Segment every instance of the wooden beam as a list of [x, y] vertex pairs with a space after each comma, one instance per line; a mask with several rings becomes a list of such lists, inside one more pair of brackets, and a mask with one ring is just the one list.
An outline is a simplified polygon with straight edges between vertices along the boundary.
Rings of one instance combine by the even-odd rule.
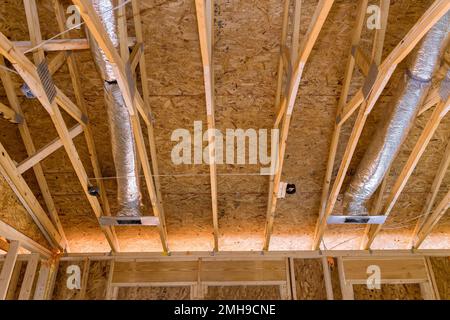
[[[0, 67], [0, 77], [8, 100], [12, 108], [22, 119], [21, 123], [18, 125], [20, 134], [25, 146], [28, 155], [30, 156], [36, 153], [36, 149], [32, 139], [31, 133], [30, 131], [14, 88], [13, 82], [9, 73]], [[35, 176], [49, 214], [52, 221], [55, 225], [62, 239], [62, 243], [66, 250], [69, 250], [66, 237], [59, 218], [56, 208], [43, 172], [42, 166], [38, 163], [33, 167], [33, 169]], [[5, 62], [3, 56], [0, 54], [0, 66], [4, 66]]]
[[16, 290], [18, 286], [19, 279], [21, 275], [21, 271], [23, 263], [23, 261], [16, 260], [12, 276], [11, 277], [9, 285], [7, 294], [5, 300], [16, 300], [15, 297]]
[[[436, 107], [434, 111], [412, 151], [406, 163], [396, 181], [387, 199], [382, 213], [387, 216], [390, 214], [395, 204], [409, 179], [417, 165], [427, 146], [443, 118], [450, 109], [450, 98], [447, 98], [447, 100], [442, 102]], [[375, 238], [381, 229], [383, 225], [371, 225], [366, 230], [363, 239], [362, 248], [369, 249]]]
[[[36, 67], [21, 53], [14, 46], [1, 32], [0, 35], [0, 53], [4, 55], [13, 65], [34, 93], [49, 114], [62, 141], [70, 160], [88, 200], [98, 220], [103, 215], [103, 211], [97, 198], [90, 195], [88, 191], [89, 183], [87, 175], [74, 144], [70, 137], [69, 132], [61, 113], [56, 103], [57, 98], [52, 102], [49, 101], [40, 81], [36, 77], [37, 74]], [[119, 250], [117, 238], [113, 229], [108, 227], [101, 227], [111, 247], [115, 251]], [[58, 92], [60, 90], [56, 88]]]
[[13, 274], [14, 268], [16, 261], [20, 245], [20, 241], [11, 241], [9, 250], [6, 256], [6, 259], [2, 267], [0, 274], [0, 300], [5, 300], [6, 298], [10, 281]]
[[[40, 48], [46, 52], [65, 51], [71, 51], [86, 50], [90, 48], [90, 45], [88, 39], [82, 38], [78, 39], [72, 38], [56, 39], [42, 40], [43, 44]], [[33, 48], [31, 41], [13, 41], [14, 45], [23, 53]], [[133, 47], [136, 43], [136, 39], [133, 37], [128, 37], [128, 46]]]
[[[62, 140], [59, 138], [57, 138], [40, 149], [35, 153], [19, 163], [17, 166], [17, 169], [19, 172], [21, 174], [34, 166], [63, 146]], [[83, 127], [79, 124], [73, 127], [69, 132], [71, 139], [75, 138], [78, 135], [83, 132]]]
[[46, 296], [46, 292], [49, 281], [50, 274], [50, 270], [51, 266], [49, 261], [42, 261], [40, 267], [34, 293], [33, 300], [45, 300]]
[[374, 44], [372, 50], [372, 61], [378, 65], [382, 62], [383, 50], [384, 46], [385, 36], [387, 29], [390, 5], [390, 0], [380, 0], [380, 12], [381, 18], [380, 16], [381, 28], [377, 30], [376, 28], [373, 42]]
[[[41, 48], [46, 52], [57, 51], [85, 50], [91, 48], [87, 39], [53, 39], [51, 40], [43, 40], [44, 43]], [[34, 47], [30, 41], [13, 41], [14, 45], [22, 52], [29, 50]]]
[[144, 44], [142, 43], [137, 43], [133, 48], [129, 58], [131, 67], [131, 70], [135, 71], [141, 59], [142, 54], [143, 56]]
[[11, 159], [1, 143], [0, 144], [0, 171], [27, 211], [33, 219], [48, 241], [57, 248], [61, 248], [63, 246], [62, 242], [62, 238], [58, 231], [48, 217], [26, 182], [18, 171], [12, 159]]
[[424, 223], [422, 227], [413, 235], [414, 239], [413, 248], [418, 249], [425, 239], [428, 236], [439, 221], [444, 215], [450, 206], [450, 190], [444, 197], [436, 207], [433, 212]]
[[448, 143], [435, 177], [431, 186], [430, 192], [428, 193], [427, 198], [424, 204], [422, 212], [422, 216], [417, 222], [414, 230], [412, 234], [411, 244], [414, 244], [414, 239], [420, 229], [428, 218], [430, 214], [443, 181], [447, 171], [450, 165], [450, 138]]
[[[100, 191], [100, 198], [104, 214], [107, 216], [111, 215], [109, 203], [104, 182], [100, 165], [98, 158], [92, 131], [90, 124], [86, 124], [84, 127], [84, 135], [87, 146], [94, 175], [96, 179], [96, 183]], [[69, 72], [74, 90], [74, 93], [77, 104], [82, 112], [87, 115], [87, 106], [82, 87], [80, 74], [79, 73], [77, 57], [72, 53], [67, 56], [67, 61]], [[59, 0], [53, 0], [53, 6], [55, 11], [56, 19], [60, 32], [66, 31], [64, 8]], [[61, 37], [69, 38], [69, 33], [64, 33]], [[110, 229], [114, 234], [114, 227]]]
[[[324, 217], [328, 197], [337, 149], [339, 141], [342, 124], [340, 120], [340, 115], [347, 103], [351, 82], [355, 66], [355, 59], [350, 50], [346, 66], [343, 85], [337, 109], [337, 118], [333, 134], [331, 141], [326, 170], [322, 191], [319, 213], [319, 218]], [[359, 46], [363, 26], [365, 23], [366, 11], [368, 3], [368, 0], [360, 0], [358, 4], [356, 20], [351, 42], [351, 48]]]
[[284, 69], [288, 67], [285, 60], [284, 62], [284, 49], [286, 45], [286, 41], [287, 37], [289, 20], [289, 14], [290, 0], [284, 0], [283, 18], [282, 27], [282, 31], [280, 45], [280, 52], [278, 69], [277, 78], [277, 85], [275, 101], [275, 111], [278, 111], [280, 104], [282, 91], [282, 87], [284, 75]]
[[18, 299], [21, 300], [29, 300], [31, 295], [31, 293], [35, 278], [38, 265], [40, 259], [39, 254], [31, 254], [31, 255], [27, 263], [27, 265], [25, 273], [21, 287]]
[[427, 111], [431, 108], [436, 105], [440, 102], [439, 88], [434, 88], [430, 90], [424, 103], [422, 107], [419, 111], [418, 116], [422, 115], [423, 113]]
[[24, 249], [28, 250], [33, 253], [38, 253], [44, 256], [44, 257], [48, 257], [52, 255], [51, 251], [38, 243], [12, 227], [0, 220], [0, 236], [12, 241], [19, 241]]
[[356, 65], [358, 66], [362, 74], [366, 77], [370, 74], [369, 73], [371, 65], [371, 58], [364, 52], [362, 48], [358, 46], [359, 47], [354, 48], [355, 52], [354, 53]]
[[[146, 123], [148, 139], [150, 150], [151, 163], [154, 176], [154, 181], [156, 192], [156, 196], [163, 218], [165, 215], [162, 200], [162, 195], [161, 191], [159, 170], [158, 165], [157, 152], [154, 134], [153, 122]], [[141, 85], [144, 103], [146, 109], [149, 114], [152, 114], [151, 108], [149, 87], [148, 82], [147, 71], [144, 46], [143, 45], [139, 63], [139, 71], [141, 79]], [[131, 0], [135, 32], [137, 43], [145, 43], [140, 12], [140, 2], [137, 0]], [[166, 230], [165, 219], [163, 219], [163, 229]]]
[[195, 0], [199, 37], [203, 69], [205, 92], [206, 107], [208, 131], [209, 155], [210, 177], [211, 195], [214, 236], [214, 251], [219, 251], [219, 246], [218, 241], [219, 237], [218, 218], [217, 189], [217, 179], [215, 157], [215, 124], [214, 109], [215, 105], [214, 96], [214, 77], [213, 54], [213, 12], [214, 0]]
[[288, 134], [291, 118], [304, 68], [314, 45], [323, 26], [330, 10], [334, 0], [320, 0], [318, 4], [308, 30], [300, 46], [300, 52], [292, 75], [289, 82], [288, 87], [287, 96], [282, 99], [280, 111], [285, 110], [279, 148], [278, 152], [276, 172], [270, 176], [269, 190], [269, 196], [265, 228], [265, 234], [263, 250], [267, 251], [269, 248], [275, 216], [278, 190], [280, 185]]
[[432, 27], [450, 8], [450, 2], [443, 0], [436, 0], [402, 40], [389, 55], [380, 66], [376, 78], [370, 87], [372, 88], [363, 101], [343, 157], [335, 182], [328, 198], [327, 204], [324, 215], [319, 217], [316, 227], [313, 245], [313, 249], [318, 249], [324, 233], [326, 229], [326, 222], [328, 217], [332, 212], [344, 180], [349, 166], [367, 118], [397, 66], [413, 49], [422, 38]]
[[154, 215], [160, 218], [160, 224], [158, 227], [164, 253], [168, 251], [167, 234], [164, 214], [155, 189], [152, 170], [150, 166], [142, 131], [140, 124], [138, 111], [148, 126], [151, 122], [149, 114], [145, 104], [136, 87], [136, 83], [130, 74], [131, 70], [131, 66], [124, 63], [116, 50], [104, 28], [90, 1], [86, 0], [73, 0], [73, 3], [78, 6], [80, 13], [92, 35], [104, 52], [107, 57], [113, 64], [115, 74], [131, 119], [132, 127], [138, 153], [142, 167], [153, 210]]
[[0, 114], [7, 120], [13, 123], [19, 123], [22, 121], [22, 117], [9, 107], [0, 102]]

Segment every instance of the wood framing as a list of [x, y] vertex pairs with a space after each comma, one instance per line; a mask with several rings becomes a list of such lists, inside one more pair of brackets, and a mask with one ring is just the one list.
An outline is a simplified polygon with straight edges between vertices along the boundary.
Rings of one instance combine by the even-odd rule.
[[219, 250], [218, 208], [217, 199], [217, 179], [215, 158], [216, 154], [215, 141], [214, 92], [214, 78], [213, 55], [213, 35], [214, 19], [213, 15], [214, 11], [214, 0], [195, 0], [198, 27], [203, 69], [205, 93], [208, 133], [208, 142], [210, 174], [210, 179], [211, 195], [214, 236], [214, 252]]
[[417, 233], [423, 225], [425, 221], [427, 221], [432, 209], [446, 173], [450, 165], [450, 141], [448, 143], [439, 167], [426, 200], [422, 212], [422, 216], [417, 222], [412, 236], [411, 243], [414, 244], [414, 239], [417, 235]]
[[23, 205], [48, 241], [57, 248], [62, 248], [64, 245], [60, 234], [48, 217], [26, 182], [18, 171], [12, 159], [11, 159], [1, 143], [0, 144], [0, 172], [4, 177]]
[[[89, 153], [95, 179], [97, 180], [95, 181], [100, 191], [100, 198], [104, 214], [107, 216], [111, 216], [110, 208], [105, 186], [102, 177], [101, 169], [97, 154], [91, 126], [88, 123], [83, 126], [84, 135]], [[87, 105], [84, 96], [78, 68], [78, 63], [75, 54], [71, 53], [66, 55], [68, 68], [72, 83], [77, 104], [82, 112], [87, 115]], [[66, 30], [64, 10], [59, 0], [53, 0], [53, 5], [55, 12], [56, 18], [60, 32], [64, 32]], [[65, 33], [61, 36], [64, 38], [69, 39], [69, 35]], [[114, 228], [110, 229], [114, 231]]]
[[[67, 127], [62, 117], [62, 115], [57, 105], [57, 96], [51, 103], [49, 100], [37, 74], [36, 67], [20, 52], [14, 46], [4, 35], [0, 33], [0, 53], [4, 55], [13, 65], [39, 100], [50, 116], [61, 139], [80, 182], [84, 192], [97, 218], [103, 215], [103, 211], [97, 198], [89, 195], [88, 190], [89, 182], [86, 172], [71, 138]], [[106, 227], [102, 229], [112, 249], [118, 251], [119, 245], [113, 228]]]
[[363, 128], [367, 118], [397, 66], [412, 50], [422, 38], [431, 28], [450, 8], [450, 2], [443, 0], [436, 0], [402, 40], [393, 50], [380, 66], [376, 77], [373, 81], [370, 92], [367, 95], [361, 102], [359, 111], [337, 175], [331, 191], [328, 197], [327, 204], [323, 216], [319, 216], [315, 232], [313, 244], [313, 249], [318, 249], [327, 225], [326, 223], [327, 219], [332, 212], [344, 180]]
[[27, 265], [23, 281], [21, 287], [18, 300], [30, 300], [33, 285], [36, 274], [37, 269], [39, 262], [40, 259], [39, 254], [31, 254], [31, 255], [27, 263]]
[[139, 113], [147, 124], [151, 123], [149, 112], [137, 89], [134, 79], [130, 76], [131, 70], [131, 66], [124, 63], [112, 43], [89, 0], [73, 0], [73, 3], [78, 6], [80, 13], [93, 36], [108, 58], [113, 64], [115, 74], [131, 119], [133, 133], [136, 143], [137, 150], [142, 167], [153, 210], [154, 215], [160, 218], [160, 223], [158, 229], [162, 244], [163, 251], [168, 252], [167, 234], [164, 213], [161, 209], [161, 204], [156, 192], [152, 170], [150, 166], [139, 118]]
[[20, 241], [11, 241], [10, 246], [0, 273], [0, 300], [5, 300], [6, 298], [10, 282], [13, 273], [17, 258], [19, 248], [20, 248]]
[[304, 68], [314, 45], [323, 26], [334, 1], [335, 0], [320, 0], [318, 4], [308, 30], [300, 46], [300, 50], [292, 75], [289, 79], [287, 86], [287, 94], [282, 98], [278, 114], [283, 115], [282, 132], [281, 130], [280, 141], [276, 162], [275, 171], [270, 177], [269, 194], [263, 250], [269, 250], [270, 240], [272, 234], [275, 215], [276, 211], [277, 197], [278, 191], [280, 184], [289, 129], [291, 118], [299, 87]]
[[48, 257], [52, 255], [51, 251], [30, 238], [26, 236], [12, 227], [0, 220], [0, 236], [1, 236], [11, 241], [19, 241], [22, 247], [34, 253], [38, 253], [45, 257]]
[[[416, 167], [428, 144], [439, 125], [442, 119], [450, 109], [450, 98], [447, 98], [447, 100], [440, 103], [435, 109], [432, 114], [408, 159], [397, 179], [387, 199], [382, 211], [384, 215], [388, 216], [391, 212], [396, 202], [412, 173]], [[366, 228], [362, 244], [362, 249], [368, 249], [381, 229], [383, 225], [371, 225]]]
[[360, 258], [344, 257], [338, 259], [339, 274], [343, 300], [354, 300], [353, 285], [358, 284], [376, 288], [384, 284], [419, 284], [421, 289], [423, 300], [434, 300], [439, 299], [432, 270], [425, 257], [414, 257], [398, 259], [384, 257], [372, 258]]

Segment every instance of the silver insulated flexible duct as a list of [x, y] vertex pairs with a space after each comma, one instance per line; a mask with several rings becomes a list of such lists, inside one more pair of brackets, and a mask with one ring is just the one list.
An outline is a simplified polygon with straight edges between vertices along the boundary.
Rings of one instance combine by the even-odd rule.
[[[110, 131], [113, 157], [116, 171], [117, 181], [117, 191], [118, 209], [117, 216], [121, 216], [136, 217], [140, 216], [141, 193], [139, 189], [138, 166], [135, 147], [135, 143], [129, 114], [119, 87], [116, 80], [111, 63], [91, 35], [89, 40], [96, 65], [104, 82], [105, 99], [107, 107], [107, 113]], [[117, 34], [117, 22], [113, 8], [113, 4], [111, 0], [92, 0], [93, 7], [97, 12], [104, 27], [115, 47], [119, 45]]]
[[408, 133], [431, 84], [433, 73], [438, 63], [440, 54], [443, 50], [449, 30], [450, 12], [439, 20], [427, 34], [412, 55], [404, 76], [397, 87], [395, 98], [386, 111], [388, 115], [377, 130], [345, 194], [343, 205], [345, 215], [368, 215], [369, 211], [367, 207], [369, 201], [381, 183], [388, 169], [391, 165]]

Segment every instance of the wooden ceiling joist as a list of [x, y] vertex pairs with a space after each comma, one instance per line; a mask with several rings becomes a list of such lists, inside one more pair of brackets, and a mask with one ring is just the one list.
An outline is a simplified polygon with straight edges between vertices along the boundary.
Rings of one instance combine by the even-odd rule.
[[[62, 140], [60, 138], [56, 138], [45, 146], [38, 150], [32, 155], [22, 161], [17, 165], [17, 169], [19, 172], [21, 174], [33, 167], [40, 162], [63, 146]], [[72, 139], [79, 135], [79, 134], [83, 132], [83, 128], [79, 123], [69, 130], [69, 134]]]
[[1, 143], [0, 144], [0, 172], [4, 177], [17, 196], [46, 238], [55, 248], [64, 248], [64, 245], [62, 237], [49, 218], [34, 195], [26, 182], [18, 171], [13, 161]]
[[430, 214], [435, 203], [436, 198], [439, 192], [439, 190], [442, 184], [447, 171], [450, 165], [450, 139], [445, 151], [433, 182], [430, 189], [429, 193], [423, 207], [422, 214], [421, 218], [417, 222], [412, 236], [411, 243], [414, 244], [414, 239], [420, 229], [428, 218]]
[[[385, 203], [382, 213], [387, 216], [390, 214], [401, 193], [417, 165], [427, 146], [438, 127], [441, 121], [450, 109], [450, 97], [445, 101], [441, 101], [437, 107], [435, 108], [422, 133], [412, 151], [406, 163], [398, 177]], [[372, 225], [367, 227], [364, 236], [362, 246], [363, 249], [369, 249], [376, 236], [382, 228], [382, 225]]]
[[[275, 173], [270, 176], [269, 191], [269, 196], [266, 220], [263, 250], [268, 251], [273, 228], [276, 209], [278, 190], [280, 186], [282, 171], [290, 123], [293, 110], [298, 92], [301, 79], [305, 65], [333, 4], [335, 0], [320, 0], [313, 16], [307, 32], [303, 38], [297, 60], [293, 61], [294, 69], [291, 76], [287, 82], [287, 91], [286, 95], [282, 97], [279, 109], [278, 114], [283, 114], [283, 120], [278, 151], [277, 163]], [[278, 122], [275, 119], [275, 124]]]
[[422, 226], [413, 236], [413, 249], [418, 249], [425, 239], [431, 232], [436, 225], [446, 212], [450, 206], [450, 190], [444, 197], [436, 207], [433, 212], [425, 221]]
[[161, 203], [156, 193], [152, 170], [150, 166], [139, 118], [140, 113], [147, 125], [151, 124], [149, 111], [141, 97], [139, 91], [137, 90], [135, 80], [127, 73], [131, 72], [131, 66], [123, 62], [105, 30], [90, 1], [84, 0], [73, 0], [73, 3], [78, 6], [81, 15], [90, 32], [104, 52], [107, 57], [113, 64], [115, 74], [131, 119], [133, 132], [139, 157], [142, 167], [153, 210], [154, 215], [160, 218], [160, 223], [158, 227], [164, 253], [168, 251], [167, 234], [164, 214], [161, 208]]
[[214, 245], [214, 251], [218, 251], [219, 247], [218, 238], [219, 240], [218, 214], [217, 193], [217, 179], [215, 157], [215, 122], [214, 111], [215, 107], [214, 96], [214, 79], [213, 56], [213, 33], [214, 19], [213, 15], [214, 11], [214, 0], [195, 0], [199, 36], [203, 68], [206, 106], [208, 133], [208, 140], [210, 175], [211, 196], [212, 206]]
[[18, 241], [21, 243], [21, 247], [33, 253], [37, 253], [45, 257], [50, 257], [53, 253], [48, 249], [22, 233], [18, 231], [14, 228], [0, 220], [0, 236], [5, 238], [11, 241]]
[[[100, 198], [104, 214], [107, 216], [111, 215], [109, 203], [102, 175], [100, 164], [98, 158], [92, 131], [90, 124], [88, 123], [83, 126], [84, 135], [90, 157], [90, 161], [93, 169], [94, 176], [96, 180], [95, 182], [100, 192]], [[77, 59], [74, 53], [67, 54], [63, 53], [67, 56], [67, 63], [72, 85], [74, 90], [74, 94], [77, 104], [82, 112], [87, 115], [87, 104], [83, 92]], [[55, 12], [57, 24], [60, 32], [64, 32], [66, 28], [64, 10], [59, 0], [54, 0], [53, 5]], [[61, 37], [68, 39], [70, 37], [68, 33], [63, 33]]]
[[[30, 156], [34, 155], [36, 151], [29, 128], [14, 88], [13, 82], [9, 73], [0, 67], [0, 77], [9, 103], [14, 111], [20, 116], [22, 120], [18, 126], [20, 135], [24, 143], [27, 154]], [[63, 245], [67, 251], [69, 250], [65, 234], [63, 229], [52, 197], [40, 163], [36, 163], [33, 167], [33, 170], [50, 217], [62, 238]], [[0, 54], [0, 65], [4, 67], [5, 63], [3, 56]]]
[[318, 249], [327, 225], [326, 221], [332, 212], [347, 172], [349, 166], [367, 118], [397, 66], [413, 49], [422, 38], [431, 28], [450, 8], [450, 2], [443, 0], [436, 0], [402, 40], [393, 50], [380, 66], [375, 79], [367, 79], [370, 83], [371, 90], [364, 90], [367, 92], [366, 96], [358, 107], [360, 107], [355, 123], [341, 162], [338, 173], [328, 198], [324, 215], [319, 217], [316, 227], [313, 244], [313, 249]]
[[[88, 191], [90, 185], [87, 174], [77, 152], [75, 145], [70, 137], [69, 130], [66, 125], [59, 109], [56, 103], [56, 97], [52, 103], [49, 100], [37, 74], [36, 67], [1, 33], [0, 34], [0, 53], [4, 55], [12, 64], [19, 73], [47, 111], [49, 114], [61, 139], [86, 196], [97, 218], [103, 215], [103, 211], [97, 198], [90, 195]], [[117, 238], [113, 228], [102, 228], [111, 247], [116, 252], [119, 248]], [[57, 92], [60, 89], [56, 88]]]
[[[131, 1], [133, 16], [135, 33], [136, 37], [136, 42], [140, 44], [141, 48], [138, 63], [141, 81], [141, 87], [143, 95], [143, 102], [147, 111], [151, 115], [152, 113], [151, 108], [149, 87], [148, 82], [147, 70], [145, 54], [144, 43], [145, 41], [142, 26], [139, 0], [133, 0]], [[156, 192], [156, 196], [162, 216], [163, 229], [166, 230], [164, 209], [162, 201], [162, 197], [157, 152], [154, 133], [153, 120], [146, 124], [147, 132], [150, 150], [151, 163], [154, 176], [154, 181]], [[133, 64], [132, 56], [133, 58], [133, 51], [130, 55], [130, 64]]]
[[343, 85], [337, 109], [337, 117], [333, 134], [331, 141], [323, 187], [322, 189], [321, 202], [319, 210], [319, 218], [324, 217], [326, 207], [335, 159], [340, 136], [342, 124], [340, 115], [343, 111], [344, 107], [348, 105], [352, 105], [351, 103], [347, 104], [348, 97], [352, 78], [356, 62], [354, 55], [352, 55], [351, 51], [359, 45], [363, 26], [364, 24], [368, 0], [360, 0], [358, 6], [356, 20], [351, 42], [351, 50], [349, 54], [345, 71]]

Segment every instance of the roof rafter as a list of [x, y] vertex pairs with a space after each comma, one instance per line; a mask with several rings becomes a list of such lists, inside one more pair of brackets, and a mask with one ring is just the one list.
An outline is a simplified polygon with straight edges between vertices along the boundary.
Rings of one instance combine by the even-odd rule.
[[[317, 6], [306, 34], [300, 46], [300, 51], [297, 59], [295, 62], [294, 69], [287, 82], [287, 94], [281, 100], [281, 104], [278, 113], [277, 119], [283, 117], [282, 129], [276, 162], [276, 173], [270, 176], [269, 196], [266, 220], [263, 250], [268, 250], [272, 233], [276, 208], [278, 191], [280, 184], [289, 129], [291, 118], [304, 68], [309, 56], [334, 2], [334, 0], [320, 0]], [[276, 119], [274, 128], [278, 127]]]
[[161, 209], [161, 204], [156, 192], [153, 177], [152, 170], [150, 166], [139, 118], [139, 112], [148, 126], [151, 124], [149, 112], [136, 87], [136, 83], [131, 74], [131, 67], [129, 63], [124, 63], [110, 39], [103, 26], [90, 1], [84, 0], [73, 0], [72, 2], [77, 5], [87, 27], [107, 57], [113, 64], [116, 77], [131, 119], [133, 133], [136, 143], [138, 153], [143, 170], [147, 187], [155, 216], [159, 217], [160, 221], [158, 228], [164, 252], [168, 252], [167, 234], [164, 213]]
[[[49, 114], [62, 141], [70, 160], [88, 200], [97, 218], [101, 217], [103, 211], [97, 198], [92, 196], [88, 192], [88, 188], [90, 184], [85, 170], [72, 139], [70, 137], [69, 130], [66, 125], [56, 102], [57, 98], [52, 102], [50, 102], [42, 85], [37, 74], [36, 68], [4, 35], [0, 32], [0, 53], [4, 55], [12, 64], [19, 73], [47, 111]], [[119, 247], [116, 235], [114, 229], [107, 227], [102, 229], [111, 247], [114, 251], [118, 251]]]
[[213, 56], [213, 28], [214, 20], [213, 16], [214, 8], [214, 0], [195, 0], [199, 36], [203, 68], [207, 117], [208, 133], [208, 143], [210, 174], [211, 195], [214, 235], [214, 251], [218, 251], [218, 240], [219, 236], [218, 221], [217, 186], [217, 179], [215, 157], [215, 122], [214, 111], [215, 107], [214, 96], [214, 79]]
[[[391, 212], [400, 195], [418, 163], [432, 137], [437, 129], [441, 121], [450, 109], [450, 97], [445, 101], [441, 101], [437, 107], [435, 108], [422, 133], [412, 151], [406, 163], [398, 177], [387, 199], [382, 211], [384, 215], [388, 216]], [[382, 225], [371, 225], [366, 228], [361, 249], [369, 249], [376, 236], [382, 228]]]
[[377, 75], [375, 79], [368, 79], [371, 83], [371, 89], [367, 95], [358, 105], [360, 109], [345, 151], [339, 170], [328, 199], [324, 215], [319, 217], [316, 226], [313, 244], [313, 249], [318, 249], [327, 225], [327, 218], [331, 215], [356, 147], [363, 128], [367, 118], [397, 66], [413, 49], [422, 38], [431, 28], [450, 8], [450, 2], [443, 0], [436, 0], [397, 46], [393, 50], [380, 66]]

